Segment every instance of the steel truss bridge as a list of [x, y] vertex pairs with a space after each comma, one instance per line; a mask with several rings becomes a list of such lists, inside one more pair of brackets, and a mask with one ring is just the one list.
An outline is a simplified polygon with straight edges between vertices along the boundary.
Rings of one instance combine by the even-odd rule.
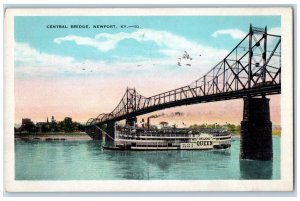
[[177, 106], [201, 103], [234, 99], [256, 96], [277, 94], [281, 93], [281, 36], [267, 33], [267, 27], [263, 28], [254, 27], [250, 25], [249, 33], [237, 44], [229, 54], [204, 75], [200, 78], [188, 85], [149, 97], [146, 97], [140, 94], [134, 89], [127, 89], [122, 99], [113, 111], [109, 113], [101, 113], [95, 118], [89, 119], [86, 124], [87, 127], [104, 124], [134, 117], [155, 111]]

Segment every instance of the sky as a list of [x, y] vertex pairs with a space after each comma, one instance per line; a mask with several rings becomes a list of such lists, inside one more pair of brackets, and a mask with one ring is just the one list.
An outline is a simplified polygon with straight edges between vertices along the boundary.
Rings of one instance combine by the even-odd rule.
[[[280, 34], [280, 16], [135, 16], [93, 16], [89, 17], [77, 16], [67, 17], [33, 16], [19, 16], [14, 18], [15, 34], [14, 58], [15, 84], [15, 123], [20, 123], [23, 118], [31, 118], [34, 122], [43, 121], [53, 116], [59, 121], [68, 116], [72, 117], [74, 121], [85, 122], [90, 118], [96, 117], [101, 113], [109, 113], [115, 108], [121, 99], [127, 87], [134, 88], [141, 94], [147, 97], [183, 86], [187, 85], [198, 79], [226, 56], [248, 33], [250, 24], [257, 27], [267, 27], [269, 33]], [[166, 121], [172, 124], [183, 122], [187, 124], [217, 122], [221, 124], [226, 122], [237, 124], [242, 120], [243, 100], [235, 100], [178, 107], [155, 112], [166, 114], [153, 122]], [[270, 100], [271, 119], [274, 124], [280, 124], [280, 95], [272, 95]], [[179, 59], [186, 50], [193, 59], [187, 63], [182, 62], [182, 66], [178, 66]], [[83, 25], [87, 28], [75, 28], [71, 25]], [[182, 116], [171, 115], [178, 111], [182, 112]], [[67, 28], [52, 28], [59, 25]], [[102, 29], [100, 25], [108, 25]], [[145, 115], [137, 118], [143, 118], [149, 115]]]

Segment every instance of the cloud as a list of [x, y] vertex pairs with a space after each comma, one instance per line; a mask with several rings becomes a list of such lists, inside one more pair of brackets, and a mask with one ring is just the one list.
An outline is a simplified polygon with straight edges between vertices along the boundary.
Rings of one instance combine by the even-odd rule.
[[204, 49], [216, 51], [217, 50], [209, 47], [205, 47], [197, 42], [188, 40], [184, 37], [177, 35], [167, 31], [161, 31], [149, 29], [143, 29], [130, 33], [126, 33], [122, 32], [114, 34], [103, 33], [99, 34], [92, 38], [72, 35], [68, 35], [64, 37], [55, 38], [53, 41], [58, 44], [60, 44], [65, 41], [73, 41], [75, 44], [89, 46], [97, 48], [100, 52], [106, 52], [115, 49], [120, 42], [127, 39], [132, 39], [138, 42], [142, 43], [151, 42], [155, 43], [158, 47], [160, 53], [167, 55], [176, 55], [180, 54], [185, 50], [193, 51], [193, 52], [197, 51], [200, 53], [202, 49]]
[[[131, 72], [148, 72], [157, 73], [158, 71], [183, 73], [190, 72], [195, 72], [201, 76], [216, 64], [218, 60], [222, 60], [229, 50], [219, 49], [211, 47], [205, 46], [201, 44], [170, 32], [147, 29], [142, 29], [131, 33], [126, 33], [122, 32], [114, 34], [103, 33], [99, 34], [92, 38], [72, 35], [56, 38], [53, 41], [59, 45], [66, 41], [72, 41], [78, 45], [84, 45], [94, 47], [101, 51], [108, 51], [117, 48], [118, 44], [123, 40], [129, 39], [133, 39], [143, 44], [147, 48], [147, 42], [151, 42], [157, 44], [157, 50], [161, 55], [161, 57], [155, 58], [140, 56], [127, 58], [120, 55], [111, 54], [111, 60], [87, 60], [79, 62], [75, 58], [49, 54], [38, 51], [26, 43], [15, 43], [15, 53], [16, 51], [15, 63], [18, 68], [16, 70], [17, 75], [38, 76], [66, 75], [71, 76], [75, 74], [80, 75], [86, 75], [87, 71], [91, 71], [95, 74]], [[193, 60], [181, 60], [183, 69], [179, 69], [177, 65], [179, 59], [184, 53], [186, 50]], [[191, 65], [190, 69], [186, 69]]]
[[123, 32], [119, 33], [114, 35], [105, 33], [96, 35], [96, 37], [94, 38], [84, 37], [72, 35], [64, 36], [66, 37], [55, 38], [54, 41], [55, 43], [60, 44], [65, 41], [72, 41], [76, 43], [78, 45], [82, 45], [91, 46], [96, 48], [100, 51], [102, 52], [106, 52], [111, 50], [114, 49], [119, 42], [125, 39], [129, 39], [133, 37]]
[[160, 42], [160, 40], [150, 39], [151, 36], [148, 34], [151, 32], [145, 31], [149, 33], [145, 34], [146, 33], [139, 31], [137, 31], [132, 33], [128, 33], [122, 32], [114, 34], [104, 33], [98, 34], [93, 38], [70, 35], [63, 37], [55, 38], [54, 41], [55, 43], [60, 44], [65, 41], [72, 41], [76, 43], [78, 45], [82, 45], [94, 47], [98, 49], [98, 50], [102, 52], [106, 52], [115, 49], [119, 42], [120, 42], [127, 39], [133, 39], [140, 42], [151, 41], [155, 41], [158, 45]]
[[[243, 31], [238, 29], [221, 29], [216, 31], [211, 35], [214, 37], [219, 37], [221, 35], [228, 35], [234, 39], [242, 39], [248, 34]], [[279, 35], [281, 35], [281, 28], [279, 27], [274, 27], [266, 31], [270, 34]]]
[[29, 76], [36, 76], [47, 77], [51, 76], [55, 73], [61, 71], [72, 70], [73, 66], [72, 64], [75, 59], [71, 57], [66, 57], [52, 54], [48, 54], [37, 50], [37, 49], [30, 47], [30, 45], [26, 43], [21, 43], [15, 42], [14, 47], [15, 75], [24, 77]]
[[243, 31], [238, 29], [222, 29], [220, 30], [215, 31], [212, 35], [213, 37], [217, 37], [221, 35], [228, 35], [232, 37], [234, 39], [242, 39], [248, 34]]
[[[129, 65], [128, 68], [131, 68], [136, 65], [143, 66], [153, 66], [154, 63], [159, 64], [162, 68], [166, 63], [169, 66], [177, 67], [177, 64], [186, 50], [192, 59], [193, 60], [181, 60], [182, 66], [188, 66], [190, 65], [204, 73], [214, 66], [217, 60], [221, 60], [230, 51], [222, 49], [218, 49], [200, 44], [200, 43], [190, 40], [182, 36], [166, 31], [147, 29], [142, 29], [129, 33], [122, 32], [113, 34], [103, 33], [98, 34], [91, 38], [72, 35], [68, 35], [63, 37], [55, 38], [54, 43], [61, 44], [65, 41], [73, 41], [75, 44], [88, 46], [96, 48], [103, 53], [117, 48], [119, 43], [124, 40], [131, 39], [143, 44], [146, 50], [149, 42], [156, 44], [157, 48], [156, 52], [161, 53], [161, 58], [150, 58], [150, 57], [142, 59], [136, 62], [129, 61], [122, 63], [115, 62], [114, 65], [117, 66]], [[117, 61], [126, 61], [126, 59], [119, 56]], [[135, 60], [135, 58], [131, 58], [131, 60]]]
[[281, 35], [281, 28], [279, 27], [275, 27], [273, 28], [272, 28], [266, 31], [270, 34], [277, 35]]
[[[87, 80], [100, 80], [104, 81], [103, 85], [108, 86], [121, 87], [123, 92], [125, 86], [135, 87], [142, 92], [143, 95], [148, 96], [177, 88], [186, 85], [199, 78], [216, 64], [216, 58], [219, 60], [221, 57], [212, 58], [216, 55], [220, 54], [220, 51], [216, 51], [203, 49], [203, 56], [191, 60], [192, 66], [184, 66], [184, 62], [181, 67], [177, 66], [177, 58], [168, 57], [152, 59], [141, 57], [134, 58], [120, 57], [113, 59], [113, 63], [99, 60], [95, 61], [86, 60], [78, 62], [74, 57], [65, 57], [41, 52], [26, 43], [15, 42], [15, 68], [14, 68], [16, 80], [30, 80], [32, 83], [32, 87], [34, 87], [33, 81], [42, 80], [66, 80], [75, 79], [81, 83]], [[95, 84], [95, 90], [99, 89], [99, 84]], [[169, 82], [169, 77], [172, 77], [172, 83]], [[114, 79], [113, 83], [109, 82]]]
[[20, 77], [39, 77], [64, 76], [68, 76], [81, 75], [83, 76], [96, 75], [108, 73], [112, 74], [115, 73], [129, 72], [133, 71], [136, 72], [144, 70], [154, 66], [164, 68], [175, 63], [167, 59], [157, 59], [149, 60], [149, 58], [138, 57], [129, 59], [120, 57], [116, 59], [113, 63], [101, 60], [93, 61], [92, 60], [78, 61], [77, 62], [75, 58], [45, 53], [38, 50], [32, 47], [27, 43], [23, 43], [15, 42], [14, 50], [15, 70], [16, 75]]
[[65, 57], [57, 55], [43, 53], [29, 46], [29, 44], [25, 43], [21, 43], [15, 42], [14, 47], [14, 58], [16, 63], [21, 62], [23, 66], [24, 65], [30, 65], [33, 67], [42, 65], [45, 66], [54, 66], [59, 65], [65, 63], [69, 63], [73, 62], [74, 58], [70, 57]]

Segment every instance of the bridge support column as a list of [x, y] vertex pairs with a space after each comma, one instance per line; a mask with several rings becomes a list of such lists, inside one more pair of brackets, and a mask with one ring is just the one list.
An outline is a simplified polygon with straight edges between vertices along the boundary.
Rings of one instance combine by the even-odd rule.
[[269, 99], [264, 97], [260, 98], [250, 98], [244, 98], [244, 103], [243, 120], [241, 123], [241, 129], [240, 152], [240, 159], [266, 160], [272, 160], [273, 156], [272, 141], [272, 123], [270, 120]]
[[113, 138], [111, 138], [107, 136], [106, 135], [106, 140], [109, 141], [113, 141], [114, 138], [115, 140], [115, 134], [116, 126], [115, 128], [116, 123], [115, 125], [116, 122], [114, 121], [112, 122], [107, 123], [107, 134], [111, 136]]
[[101, 140], [102, 138], [102, 131], [98, 128], [95, 126], [90, 126], [85, 128], [85, 132], [94, 140]]
[[135, 117], [129, 117], [127, 118], [126, 119], [126, 125], [132, 126], [136, 126], [135, 125], [137, 121], [137, 118]]

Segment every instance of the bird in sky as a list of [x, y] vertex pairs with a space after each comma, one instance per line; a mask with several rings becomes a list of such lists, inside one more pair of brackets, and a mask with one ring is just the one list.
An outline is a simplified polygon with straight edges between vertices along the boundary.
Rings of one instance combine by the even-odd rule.
[[177, 58], [180, 60], [177, 62], [177, 66], [181, 66], [181, 58]]
[[186, 52], [188, 51], [184, 51], [184, 53], [182, 57], [184, 59], [192, 60], [192, 57]]

